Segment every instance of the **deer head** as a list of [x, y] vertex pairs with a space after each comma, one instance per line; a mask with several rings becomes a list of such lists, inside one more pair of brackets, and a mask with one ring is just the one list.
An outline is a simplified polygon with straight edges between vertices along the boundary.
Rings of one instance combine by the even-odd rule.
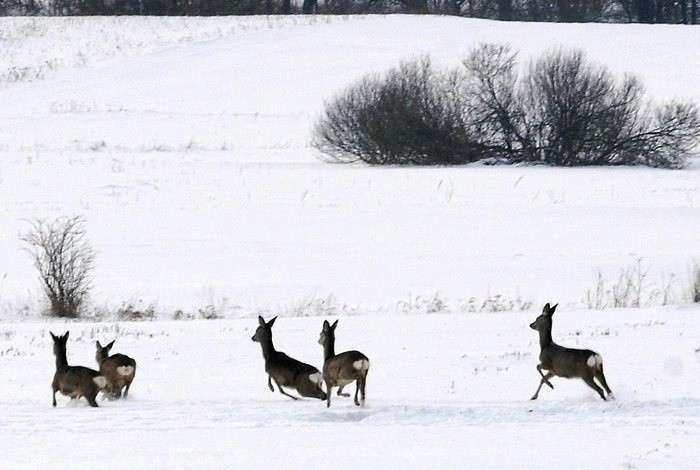
[[277, 316], [272, 319], [268, 322], [264, 322], [266, 321], [260, 315], [258, 318], [259, 322], [259, 326], [257, 328], [255, 334], [251, 337], [252, 341], [262, 343], [271, 340], [272, 336], [271, 329], [277, 318]]
[[324, 346], [329, 340], [334, 339], [334, 333], [336, 328], [338, 324], [338, 319], [332, 325], [326, 320], [324, 320], [322, 330], [319, 337], [318, 344]]
[[115, 340], [106, 345], [102, 346], [99, 341], [96, 341], [96, 359], [99, 364], [103, 360], [109, 357], [109, 353], [114, 344]]
[[558, 305], [559, 304], [555, 304], [552, 308], [549, 303], [546, 303], [544, 307], [542, 312], [530, 326], [533, 330], [542, 331], [547, 330], [551, 330], [552, 322], [552, 317]]

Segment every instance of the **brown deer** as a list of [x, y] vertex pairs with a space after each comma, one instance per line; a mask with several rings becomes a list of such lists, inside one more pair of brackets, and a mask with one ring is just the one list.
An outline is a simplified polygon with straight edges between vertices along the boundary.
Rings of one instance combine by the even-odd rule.
[[[552, 339], [552, 316], [558, 304], [551, 307], [548, 302], [544, 307], [542, 313], [529, 327], [539, 332], [541, 352], [539, 356], [539, 362], [536, 369], [542, 378], [535, 394], [530, 398], [533, 400], [537, 399], [542, 385], [547, 384], [551, 389], [555, 388], [548, 380], [555, 376], [567, 378], [580, 378], [600, 395], [602, 399], [607, 400], [603, 391], [594, 380], [594, 378], [598, 380], [608, 394], [608, 398], [613, 398], [612, 393], [606, 381], [603, 371], [602, 357], [594, 351], [588, 350], [568, 348], [557, 345]], [[542, 371], [547, 370], [546, 376]]]
[[53, 406], [56, 407], [56, 392], [60, 391], [64, 395], [69, 396], [73, 399], [78, 399], [84, 396], [92, 407], [97, 407], [96, 397], [100, 390], [104, 389], [107, 385], [107, 380], [99, 372], [89, 368], [81, 366], [69, 366], [67, 362], [66, 345], [69, 335], [68, 331], [62, 336], [55, 336], [51, 331], [50, 333], [54, 343], [54, 354], [56, 357], [56, 371], [52, 382], [53, 396]]
[[275, 350], [272, 339], [272, 327], [278, 317], [267, 322], [259, 315], [259, 325], [251, 340], [261, 344], [263, 356], [265, 361], [265, 370], [268, 375], [268, 386], [273, 393], [274, 391], [272, 380], [274, 380], [280, 393], [293, 399], [299, 399], [284, 391], [283, 387], [295, 388], [301, 396], [326, 400], [326, 394], [322, 388], [323, 377], [317, 368], [294, 359], [281, 352]]
[[128, 356], [121, 354], [115, 354], [109, 357], [109, 353], [115, 342], [115, 340], [103, 347], [98, 340], [96, 342], [96, 360], [99, 366], [100, 373], [107, 379], [106, 393], [110, 399], [118, 399], [122, 397], [122, 390], [126, 386], [123, 397], [127, 398], [130, 386], [134, 379], [136, 367], [136, 361]]
[[[366, 377], [369, 369], [369, 360], [363, 353], [353, 350], [344, 352], [336, 355], [334, 347], [335, 343], [335, 330], [338, 323], [338, 319], [331, 325], [325, 319], [318, 342], [324, 349], [323, 377], [326, 384], [327, 398], [327, 407], [330, 407], [330, 399], [332, 387], [339, 387], [337, 395], [349, 397], [350, 394], [342, 392], [345, 385], [356, 380], [356, 387], [354, 399], [354, 403], [358, 406], [364, 405]], [[361, 401], [358, 401], [358, 391], [361, 395]]]

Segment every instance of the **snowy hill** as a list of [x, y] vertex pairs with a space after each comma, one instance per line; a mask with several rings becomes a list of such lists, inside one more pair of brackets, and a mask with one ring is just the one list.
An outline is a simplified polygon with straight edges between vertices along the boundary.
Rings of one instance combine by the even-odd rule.
[[[700, 430], [700, 307], [685, 304], [693, 262], [700, 256], [700, 164], [678, 171], [631, 168], [462, 167], [458, 168], [374, 168], [326, 164], [308, 145], [310, 128], [328, 98], [366, 73], [380, 72], [407, 58], [428, 53], [437, 64], [454, 65], [479, 42], [509, 42], [524, 62], [552, 47], [578, 47], [617, 74], [635, 73], [655, 99], [700, 99], [697, 27], [672, 26], [503, 23], [443, 17], [387, 17], [161, 18], [0, 18], [0, 412], [3, 467], [74, 467], [73, 454], [85, 466], [149, 468], [158, 463], [165, 467], [404, 468], [563, 467], [692, 468], [700, 455], [696, 444]], [[149, 323], [67, 323], [42, 318], [35, 271], [18, 238], [30, 218], [82, 214], [97, 254], [93, 298], [94, 308], [110, 310], [129, 303], [156, 309], [160, 320]], [[321, 349], [316, 343], [323, 316], [340, 314], [338, 348], [363, 350], [371, 359], [366, 409], [338, 397], [330, 410], [311, 400], [296, 402], [268, 391], [259, 346], [250, 341], [258, 314], [281, 315], [274, 332], [279, 349], [321, 367]], [[49, 330], [59, 334], [70, 328], [69, 362], [94, 367], [94, 341], [117, 339], [115, 351], [130, 354], [140, 363], [129, 401], [103, 402], [97, 411], [63, 397], [52, 410], [49, 386], [54, 367]], [[593, 348], [602, 354], [617, 401], [605, 404], [581, 382], [556, 379], [535, 404], [527, 400], [537, 386], [537, 334], [528, 328], [544, 302], [560, 302], [553, 335], [565, 346]], [[586, 300], [601, 273], [609, 290], [624, 268], [645, 271], [643, 309], [592, 311]], [[176, 309], [191, 315], [209, 307], [227, 319], [212, 321], [171, 321]]]

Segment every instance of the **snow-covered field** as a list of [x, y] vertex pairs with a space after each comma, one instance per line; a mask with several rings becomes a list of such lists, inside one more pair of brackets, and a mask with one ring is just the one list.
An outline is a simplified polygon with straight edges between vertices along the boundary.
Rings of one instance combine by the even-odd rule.
[[[538, 167], [378, 168], [326, 164], [308, 147], [309, 131], [326, 99], [365, 73], [381, 71], [405, 58], [428, 53], [437, 63], [453, 65], [474, 45], [484, 41], [510, 42], [524, 60], [554, 46], [579, 47], [618, 74], [635, 72], [655, 99], [700, 99], [700, 56], [690, 46], [700, 39], [698, 28], [677, 26], [508, 24], [452, 18], [395, 16], [351, 18], [144, 18], [0, 19], [0, 427], [0, 467], [162, 467], [403, 468], [563, 467], [692, 468], [700, 456], [700, 307], [684, 304], [694, 259], [700, 257], [700, 163], [681, 171], [628, 168], [559, 169]], [[83, 214], [90, 239], [98, 252], [92, 304], [108, 311], [126, 303], [155, 307], [160, 319], [145, 323], [65, 323], [41, 318], [36, 274], [18, 239], [30, 218]], [[322, 350], [316, 343], [324, 315], [339, 315], [338, 349], [359, 348], [371, 358], [366, 409], [356, 409], [349, 399], [335, 399], [332, 408], [311, 399], [295, 402], [268, 390], [259, 346], [250, 341], [258, 313], [281, 316], [274, 328], [277, 347], [320, 368]], [[114, 351], [130, 354], [139, 364], [129, 401], [105, 402], [97, 411], [63, 398], [51, 409], [49, 386], [54, 369], [50, 334], [71, 330], [67, 356], [72, 364], [94, 365], [94, 341], [117, 339]], [[537, 385], [537, 334], [527, 327], [546, 301], [560, 302], [553, 334], [562, 344], [600, 351], [617, 401], [603, 403], [579, 381], [554, 380], [555, 390], [544, 388], [537, 403], [528, 400]], [[664, 293], [675, 306], [596, 311], [586, 310], [585, 296], [600, 272], [611, 285], [623, 268], [640, 264], [649, 273], [645, 286], [649, 303], [659, 303]], [[214, 321], [169, 321], [175, 309], [194, 314], [209, 306], [227, 318]], [[476, 313], [487, 299], [485, 310], [514, 308], [510, 313]]]

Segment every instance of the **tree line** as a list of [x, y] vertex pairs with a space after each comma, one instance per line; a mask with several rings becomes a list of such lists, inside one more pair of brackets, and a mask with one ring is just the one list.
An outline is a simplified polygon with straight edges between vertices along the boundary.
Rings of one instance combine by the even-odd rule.
[[396, 13], [419, 14], [440, 14], [508, 21], [559, 22], [592, 22], [698, 24], [698, 0], [324, 0], [185, 0], [0, 0], [0, 15], [23, 16], [119, 15], [190, 16], [302, 14], [377, 14]]

